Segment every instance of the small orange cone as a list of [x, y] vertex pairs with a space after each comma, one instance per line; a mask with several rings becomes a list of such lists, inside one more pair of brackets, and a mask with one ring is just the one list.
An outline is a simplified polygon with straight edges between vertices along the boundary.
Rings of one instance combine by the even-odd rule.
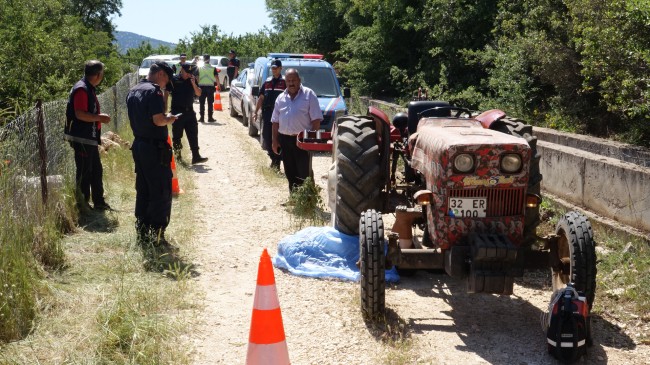
[[[172, 195], [176, 195], [184, 193], [185, 192], [181, 189], [180, 189], [177, 175], [176, 168], [175, 158], [173, 154], [172, 155], [171, 163], [172, 177]], [[171, 148], [172, 144], [171, 139], [168, 135], [168, 143]]]
[[246, 364], [251, 365], [263, 364], [268, 365], [286, 365], [290, 364], [279, 302], [275, 282], [272, 264], [267, 249], [264, 249], [260, 259], [258, 270], [257, 285], [254, 300]]
[[213, 107], [214, 111], [222, 111], [222, 105], [220, 96], [220, 92], [218, 84], [217, 85], [215, 88], [214, 100]]

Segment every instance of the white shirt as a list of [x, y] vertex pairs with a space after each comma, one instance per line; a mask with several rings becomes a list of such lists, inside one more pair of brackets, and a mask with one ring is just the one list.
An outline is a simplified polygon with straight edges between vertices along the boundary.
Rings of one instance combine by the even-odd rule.
[[312, 129], [312, 121], [317, 120], [322, 120], [323, 117], [316, 94], [309, 88], [301, 85], [297, 94], [292, 101], [287, 89], [278, 96], [275, 102], [273, 113], [271, 119], [271, 123], [279, 123], [278, 133], [288, 135], [295, 135], [306, 129]]

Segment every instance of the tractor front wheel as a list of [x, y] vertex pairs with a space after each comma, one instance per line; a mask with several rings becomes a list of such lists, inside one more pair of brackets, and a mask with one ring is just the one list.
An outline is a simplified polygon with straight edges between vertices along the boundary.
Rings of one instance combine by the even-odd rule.
[[590, 311], [595, 298], [596, 284], [596, 254], [592, 228], [588, 218], [578, 212], [569, 212], [560, 219], [556, 227], [556, 234], [558, 235], [557, 246], [551, 248], [552, 261], [554, 262], [552, 269], [552, 287], [554, 292], [563, 289], [569, 282], [573, 282], [576, 290], [583, 293], [587, 300]]
[[372, 209], [362, 213], [359, 222], [360, 262], [360, 281], [361, 309], [363, 314], [366, 318], [373, 319], [385, 313], [385, 252], [384, 229], [383, 220], [380, 213]]

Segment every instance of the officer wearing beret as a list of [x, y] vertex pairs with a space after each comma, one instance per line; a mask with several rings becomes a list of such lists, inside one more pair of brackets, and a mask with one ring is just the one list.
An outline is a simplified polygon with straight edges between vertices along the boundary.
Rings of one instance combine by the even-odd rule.
[[202, 92], [197, 85], [196, 80], [193, 74], [193, 68], [191, 64], [185, 63], [180, 66], [181, 70], [179, 75], [175, 75], [172, 80], [173, 88], [171, 92], [172, 99], [171, 104], [171, 112], [175, 115], [181, 114], [176, 122], [172, 125], [172, 134], [173, 148], [179, 161], [181, 157], [182, 144], [181, 141], [184, 131], [187, 133], [187, 137], [192, 153], [192, 164], [202, 163], [209, 160], [199, 154], [198, 137], [198, 126], [196, 114], [193, 108], [193, 104], [194, 96], [200, 96]]
[[267, 153], [271, 160], [270, 167], [279, 170], [280, 168], [281, 156], [275, 153], [272, 149], [272, 127], [271, 118], [276, 99], [286, 88], [286, 84], [284, 79], [281, 74], [282, 66], [281, 60], [275, 58], [271, 63], [271, 68], [272, 76], [267, 79], [260, 89], [254, 117], [256, 121], [259, 117], [259, 110], [262, 109], [262, 134], [263, 146], [267, 151]]
[[165, 114], [165, 104], [161, 84], [167, 91], [173, 87], [171, 83], [173, 72], [172, 68], [164, 62], [158, 61], [151, 66], [148, 76], [129, 91], [126, 100], [131, 129], [135, 138], [132, 147], [132, 155], [134, 160], [136, 176], [136, 199], [135, 206], [136, 228], [138, 236], [138, 243], [144, 247], [152, 246], [166, 250], [173, 248], [165, 239], [164, 232], [169, 223], [172, 203], [172, 175], [171, 166], [172, 150], [168, 143], [168, 126], [178, 119], [171, 114]]

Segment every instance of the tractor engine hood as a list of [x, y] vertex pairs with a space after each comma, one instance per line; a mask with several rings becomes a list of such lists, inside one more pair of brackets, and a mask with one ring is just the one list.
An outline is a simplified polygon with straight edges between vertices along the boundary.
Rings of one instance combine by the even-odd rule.
[[[416, 132], [409, 137], [409, 146], [412, 158], [411, 166], [425, 175], [430, 183], [430, 178], [440, 179], [458, 187], [458, 183], [450, 162], [454, 155], [461, 153], [471, 153], [476, 157], [477, 163], [476, 170], [467, 175], [476, 176], [477, 179], [466, 179], [467, 182], [476, 181], [477, 187], [483, 179], [493, 179], [502, 180], [506, 184], [513, 186], [523, 186], [527, 183], [529, 163], [531, 155], [530, 148], [525, 139], [489, 129], [483, 128], [479, 121], [472, 119], [425, 118], [420, 121]], [[522, 158], [522, 168], [519, 173], [511, 174], [506, 178], [499, 168], [499, 157], [505, 153], [519, 153]]]

